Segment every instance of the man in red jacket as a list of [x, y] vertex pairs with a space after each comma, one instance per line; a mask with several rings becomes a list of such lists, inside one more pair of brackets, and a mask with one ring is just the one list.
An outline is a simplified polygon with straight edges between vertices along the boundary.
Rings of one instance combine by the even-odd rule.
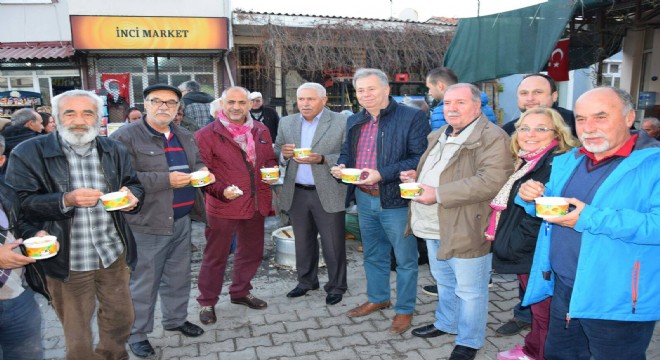
[[233, 236], [236, 232], [238, 240], [234, 258], [234, 268], [232, 272], [232, 282], [229, 292], [232, 303], [248, 306], [253, 309], [265, 309], [268, 303], [253, 296], [250, 292], [252, 288], [250, 282], [261, 263], [264, 244], [264, 221], [270, 210], [272, 198], [269, 184], [261, 180], [260, 169], [264, 167], [273, 167], [277, 166], [273, 150], [270, 132], [264, 124], [253, 120], [249, 113], [251, 102], [248, 98], [250, 91], [241, 87], [232, 87], [225, 90], [220, 98], [222, 109], [212, 123], [195, 133], [202, 160], [215, 176], [216, 182], [206, 187], [206, 198], [207, 226], [205, 232], [207, 243], [204, 251], [198, 284], [200, 294], [197, 299], [200, 305], [200, 321], [205, 324], [211, 324], [217, 321], [214, 307], [218, 300]]

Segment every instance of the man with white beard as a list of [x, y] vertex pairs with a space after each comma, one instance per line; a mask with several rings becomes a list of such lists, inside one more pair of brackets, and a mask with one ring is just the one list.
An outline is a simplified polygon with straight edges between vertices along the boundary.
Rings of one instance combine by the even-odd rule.
[[534, 304], [552, 295], [549, 325], [545, 347], [545, 359], [644, 359], [657, 321], [660, 317], [660, 289], [658, 278], [660, 271], [660, 200], [660, 174], [657, 170], [660, 163], [660, 144], [644, 132], [628, 131], [636, 117], [630, 94], [615, 87], [600, 87], [580, 95], [575, 105], [576, 129], [583, 147], [553, 158], [550, 180], [545, 184], [529, 180], [521, 185], [516, 203], [525, 207], [528, 214], [535, 215], [534, 199], [541, 196], [562, 197], [574, 208], [565, 215], [545, 219], [538, 237], [535, 254], [523, 305]]
[[[134, 214], [140, 210], [144, 193], [125, 148], [113, 140], [97, 136], [102, 116], [103, 101], [92, 93], [81, 90], [71, 90], [53, 98], [53, 114], [57, 123], [57, 131], [25, 141], [15, 148], [10, 157], [11, 163], [7, 170], [6, 183], [16, 191], [21, 203], [20, 221], [30, 223], [56, 237], [60, 243], [59, 252], [52, 258], [37, 263], [43, 267], [47, 289], [52, 298], [52, 305], [63, 326], [67, 350], [66, 359], [122, 359], [129, 358], [125, 346], [134, 318], [133, 308], [126, 305], [131, 303], [129, 284], [130, 268], [136, 264], [135, 240], [121, 212]], [[107, 211], [99, 200], [103, 193], [125, 191], [130, 201], [122, 209]], [[98, 326], [99, 341], [94, 350], [91, 323], [95, 307]]]

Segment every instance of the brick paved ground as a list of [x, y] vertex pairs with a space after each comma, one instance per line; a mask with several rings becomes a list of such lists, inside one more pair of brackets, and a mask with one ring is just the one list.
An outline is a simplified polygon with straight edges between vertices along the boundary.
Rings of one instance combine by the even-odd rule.
[[[295, 272], [274, 267], [274, 246], [267, 235], [264, 263], [253, 282], [253, 294], [267, 301], [269, 305], [266, 310], [258, 311], [230, 303], [225, 289], [216, 308], [218, 323], [212, 326], [203, 326], [207, 333], [197, 338], [186, 338], [175, 332], [164, 331], [160, 323], [160, 309], [156, 308], [156, 328], [149, 337], [157, 352], [157, 359], [299, 359], [303, 360], [342, 359], [446, 359], [453, 348], [454, 336], [444, 336], [428, 340], [415, 337], [408, 331], [402, 335], [391, 336], [386, 332], [395, 313], [390, 309], [361, 318], [347, 318], [345, 312], [366, 300], [366, 285], [361, 254], [356, 251], [357, 242], [347, 240], [348, 258], [348, 279], [349, 289], [342, 302], [334, 306], [326, 306], [324, 291], [312, 291], [306, 296], [290, 300], [284, 295], [296, 285]], [[517, 301], [515, 276], [495, 274], [493, 278], [494, 285], [491, 290], [486, 344], [478, 354], [477, 359], [496, 359], [496, 353], [523, 342], [523, 336], [496, 337], [494, 330], [511, 316], [511, 309]], [[46, 359], [63, 359], [65, 354], [63, 332], [54, 313], [40, 296], [39, 300], [44, 318], [44, 344]], [[413, 326], [423, 326], [433, 321], [436, 299], [421, 292], [421, 286], [432, 283], [427, 264], [420, 268], [418, 299]], [[201, 252], [194, 252], [193, 257], [193, 288], [189, 305], [189, 320], [199, 325], [196, 282], [201, 260]], [[658, 325], [648, 352], [648, 359], [660, 360], [660, 325]], [[199, 224], [194, 224], [193, 241], [201, 250], [204, 244], [203, 227]], [[325, 272], [321, 272], [321, 282], [325, 280]]]

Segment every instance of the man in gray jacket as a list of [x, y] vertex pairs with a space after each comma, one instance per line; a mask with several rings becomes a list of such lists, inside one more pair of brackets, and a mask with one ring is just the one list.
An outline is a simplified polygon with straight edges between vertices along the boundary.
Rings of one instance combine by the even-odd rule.
[[135, 321], [128, 342], [131, 350], [137, 357], [146, 357], [156, 354], [147, 337], [153, 329], [155, 303], [157, 295], [161, 296], [162, 323], [165, 330], [181, 332], [184, 336], [195, 337], [205, 333], [200, 327], [187, 321], [187, 310], [191, 284], [191, 218], [204, 221], [204, 206], [200, 190], [190, 186], [191, 172], [208, 169], [202, 162], [192, 133], [172, 123], [179, 107], [181, 96], [179, 89], [166, 84], [155, 84], [144, 89], [146, 117], [135, 122], [124, 126], [112, 134], [112, 138], [121, 142], [126, 146], [139, 179], [145, 189], [145, 205], [139, 214], [125, 216], [136, 238], [138, 261], [137, 266], [131, 274], [130, 286], [135, 312]]
[[[346, 187], [335, 180], [330, 173], [330, 168], [338, 159], [345, 134], [346, 119], [343, 115], [336, 113], [325, 107], [327, 100], [325, 88], [318, 83], [304, 83], [297, 90], [297, 104], [300, 114], [290, 115], [280, 120], [275, 146], [275, 154], [286, 167], [286, 174], [280, 200], [282, 209], [288, 211], [293, 228], [295, 239], [298, 285], [286, 295], [292, 298], [303, 296], [310, 290], [319, 289], [318, 270], [319, 252], [317, 236], [321, 234], [321, 245], [328, 270], [328, 281], [324, 287], [327, 293], [326, 304], [333, 305], [341, 302], [343, 295], [347, 288], [346, 271], [346, 257], [344, 236]], [[311, 148], [311, 154], [305, 158], [294, 157], [294, 148]]]

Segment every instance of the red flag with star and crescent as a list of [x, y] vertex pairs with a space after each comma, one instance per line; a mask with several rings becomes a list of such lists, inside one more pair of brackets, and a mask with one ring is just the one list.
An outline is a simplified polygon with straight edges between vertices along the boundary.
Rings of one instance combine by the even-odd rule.
[[557, 82], [562, 81], [569, 81], [569, 63], [568, 59], [569, 49], [569, 38], [565, 39], [562, 39], [558, 41], [556, 46], [552, 53], [551, 53], [547, 68], [548, 75]]
[[124, 99], [124, 101], [128, 101], [129, 97], [130, 75], [129, 73], [118, 73], [114, 74], [101, 74], [101, 79], [102, 87], [111, 97], [115, 103], [118, 103], [120, 97]]

